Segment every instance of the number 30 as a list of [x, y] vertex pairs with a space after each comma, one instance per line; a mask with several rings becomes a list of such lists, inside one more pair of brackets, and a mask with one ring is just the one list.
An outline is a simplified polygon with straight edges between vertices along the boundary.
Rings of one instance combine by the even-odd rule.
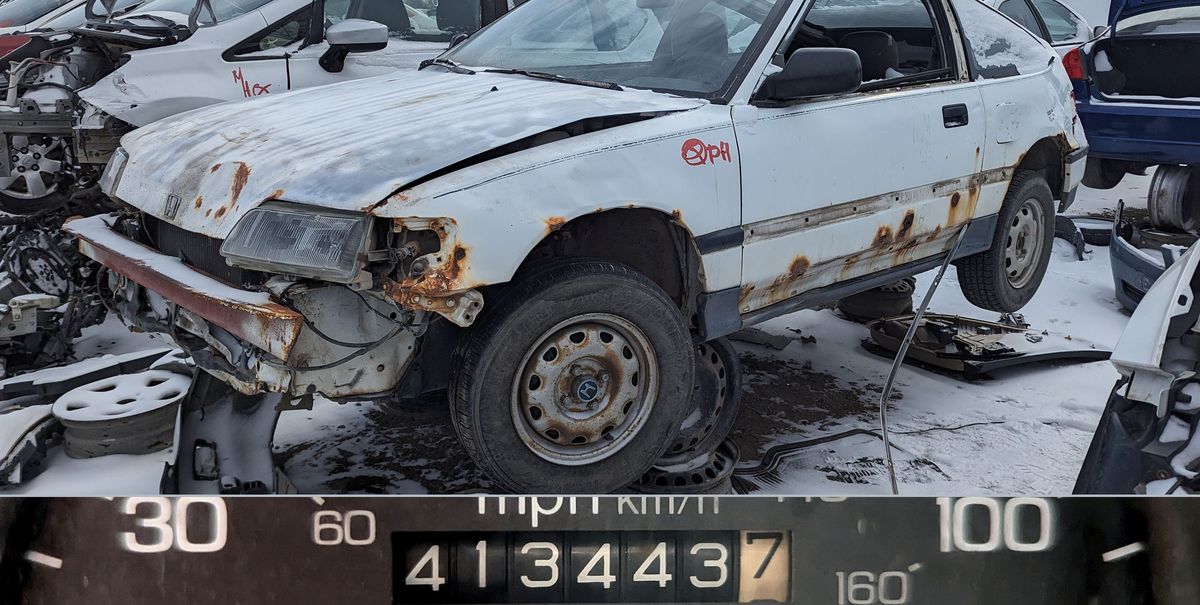
[[[122, 514], [136, 517], [137, 527], [154, 531], [153, 541], [141, 542], [136, 532], [118, 532], [121, 543], [128, 551], [138, 553], [154, 553], [165, 552], [174, 546], [176, 550], [189, 553], [210, 553], [222, 550], [227, 540], [227, 511], [224, 501], [219, 498], [178, 498], [172, 503], [171, 499], [160, 497], [130, 498], [123, 501]], [[193, 542], [188, 533], [188, 511], [197, 504], [208, 509], [210, 533], [206, 541]], [[145, 504], [152, 510], [149, 517], [138, 517], [138, 509]]]

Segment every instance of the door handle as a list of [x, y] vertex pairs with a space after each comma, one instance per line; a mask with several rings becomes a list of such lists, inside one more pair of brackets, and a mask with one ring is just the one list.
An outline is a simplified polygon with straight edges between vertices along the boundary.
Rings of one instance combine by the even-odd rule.
[[953, 128], [965, 126], [969, 124], [969, 111], [965, 104], [944, 105], [942, 111], [945, 128]]

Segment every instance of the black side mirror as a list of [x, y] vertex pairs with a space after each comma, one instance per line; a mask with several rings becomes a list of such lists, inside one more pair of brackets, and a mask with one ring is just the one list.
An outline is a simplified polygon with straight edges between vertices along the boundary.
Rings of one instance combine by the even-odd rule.
[[319, 58], [319, 65], [328, 72], [337, 73], [343, 70], [346, 57], [350, 53], [374, 52], [386, 48], [389, 40], [389, 32], [386, 25], [373, 21], [358, 19], [347, 19], [326, 29], [325, 36], [330, 48]]
[[861, 59], [855, 51], [841, 48], [803, 48], [794, 52], [782, 70], [767, 77], [756, 95], [756, 100], [782, 102], [814, 97], [855, 92], [862, 84], [862, 74]]
[[452, 37], [449, 43], [449, 48], [453, 48], [466, 41], [470, 37], [469, 34], [463, 33], [459, 33]]

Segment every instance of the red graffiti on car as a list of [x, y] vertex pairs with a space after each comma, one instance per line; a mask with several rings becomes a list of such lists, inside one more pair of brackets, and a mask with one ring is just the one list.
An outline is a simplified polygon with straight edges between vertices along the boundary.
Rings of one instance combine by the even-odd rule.
[[721, 160], [731, 163], [731, 147], [728, 142], [722, 141], [717, 144], [709, 144], [697, 138], [692, 138], [684, 142], [681, 151], [681, 156], [685, 163], [691, 166], [701, 166]]
[[232, 71], [234, 83], [239, 85], [240, 83], [244, 97], [249, 98], [270, 93], [270, 88], [273, 84], [260, 84], [258, 83], [250, 84], [245, 78], [241, 67]]

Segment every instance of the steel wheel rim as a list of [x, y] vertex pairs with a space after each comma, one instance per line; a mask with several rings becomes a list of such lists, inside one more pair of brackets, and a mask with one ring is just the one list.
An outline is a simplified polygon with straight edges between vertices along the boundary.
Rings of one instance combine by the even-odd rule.
[[603, 313], [593, 313], [575, 317], [559, 323], [539, 336], [522, 360], [512, 387], [512, 419], [521, 439], [530, 450], [540, 457], [556, 464], [574, 466], [594, 463], [607, 458], [624, 448], [646, 424], [656, 400], [658, 367], [649, 339], [638, 327], [621, 317]]
[[1044, 225], [1043, 214], [1040, 202], [1033, 197], [1024, 202], [1015, 214], [1010, 224], [1005, 245], [1005, 272], [1011, 286], [1018, 289], [1025, 287], [1032, 280], [1045, 245], [1043, 234]]
[[56, 138], [34, 142], [26, 135], [16, 135], [11, 138], [11, 154], [10, 158], [12, 167], [8, 176], [0, 177], [0, 191], [10, 197], [28, 200], [41, 199], [56, 192], [57, 186], [55, 175], [62, 169], [62, 161], [51, 157], [56, 152], [62, 153], [63, 140]]

